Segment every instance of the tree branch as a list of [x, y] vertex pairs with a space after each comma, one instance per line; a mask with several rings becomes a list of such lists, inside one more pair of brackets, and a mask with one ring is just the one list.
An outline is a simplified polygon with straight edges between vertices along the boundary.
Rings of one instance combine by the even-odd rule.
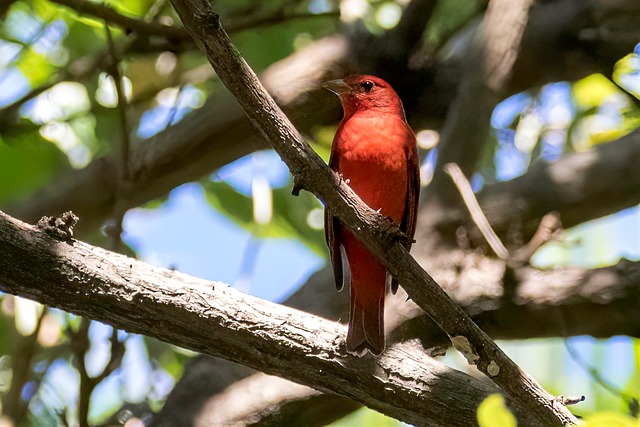
[[[343, 339], [345, 327], [318, 317], [261, 300], [232, 289], [220, 282], [210, 282], [160, 268], [74, 240], [57, 240], [40, 230], [0, 213], [0, 290], [30, 299], [122, 329], [160, 339], [201, 353], [228, 358], [268, 373], [290, 379], [324, 391], [339, 393], [388, 415], [411, 424], [474, 425], [477, 405], [489, 394], [498, 390], [493, 386], [446, 367], [405, 345], [392, 346], [381, 358], [355, 358], [346, 353]], [[534, 417], [516, 401], [509, 401], [524, 424], [532, 424]]]
[[305, 187], [325, 202], [326, 206], [346, 225], [403, 285], [411, 297], [448, 334], [456, 348], [464, 354], [467, 360], [508, 393], [509, 397], [530, 410], [537, 421], [550, 425], [564, 425], [578, 422], [565, 407], [555, 405], [552, 397], [516, 366], [493, 341], [473, 323], [406, 251], [400, 232], [378, 213], [368, 208], [342, 180], [337, 177], [308, 145], [274, 102], [235, 48], [222, 28], [219, 18], [205, 1], [172, 0], [173, 5], [185, 26], [206, 56], [223, 83], [236, 98], [251, 121], [269, 141], [288, 166], [294, 177], [294, 194]]
[[52, 2], [72, 9], [79, 14], [98, 18], [119, 27], [128, 32], [135, 32], [147, 36], [156, 36], [180, 42], [191, 42], [190, 36], [184, 29], [155, 22], [147, 22], [143, 20], [130, 17], [121, 14], [113, 8], [106, 5], [83, 0], [48, 0]]
[[551, 211], [557, 211], [565, 228], [573, 227], [588, 220], [607, 215], [640, 204], [640, 170], [637, 166], [637, 161], [640, 157], [640, 128], [613, 142], [598, 145], [585, 152], [566, 154], [557, 161], [550, 163], [540, 161], [532, 165], [526, 174], [513, 180], [489, 185], [480, 191], [478, 196], [482, 209], [488, 217], [494, 230], [500, 235], [507, 238], [507, 245], [514, 235], [530, 237], [545, 214]]
[[[479, 274], [461, 274], [461, 280], [454, 283], [444, 282], [447, 290], [472, 316], [473, 320], [494, 338], [515, 339], [585, 335], [605, 338], [617, 335], [640, 336], [640, 318], [635, 314], [640, 306], [640, 262], [621, 261], [618, 265], [590, 271], [571, 267], [542, 271], [527, 266], [517, 271], [516, 293], [512, 299], [503, 298], [500, 280], [502, 268], [494, 260], [496, 283], [478, 288], [474, 281]], [[325, 418], [314, 419], [301, 417], [298, 410], [333, 415], [335, 421], [345, 415], [345, 411], [357, 409], [359, 405], [348, 399], [329, 396], [322, 397], [314, 390], [296, 387], [295, 393], [287, 389], [285, 380], [262, 375], [252, 375], [250, 379], [230, 386], [238, 377], [229, 378], [229, 372], [236, 372], [240, 375], [249, 375], [244, 367], [205, 357], [200, 357], [185, 367], [185, 374], [175, 386], [163, 408], [154, 419], [154, 426], [193, 425], [197, 419], [201, 425], [216, 419], [232, 422], [250, 418], [253, 423], [270, 425], [273, 419], [281, 425], [296, 425], [298, 419], [305, 419], [305, 426], [322, 426], [332, 421]], [[447, 346], [448, 339], [429, 318], [411, 302], [406, 301], [406, 294], [400, 289], [398, 295], [388, 297], [386, 316], [388, 323], [400, 325], [388, 337], [390, 343], [419, 338], [425, 348]], [[347, 309], [347, 301], [342, 294], [332, 295], [326, 291], [332, 287], [332, 275], [328, 268], [316, 274], [300, 289], [284, 303], [337, 320]], [[281, 396], [287, 400], [273, 409], [277, 391], [258, 395], [251, 390], [270, 390], [283, 389]], [[235, 397], [244, 396], [242, 402], [250, 401], [252, 405], [234, 405], [230, 412], [228, 404]], [[245, 398], [247, 393], [253, 393], [251, 399]]]

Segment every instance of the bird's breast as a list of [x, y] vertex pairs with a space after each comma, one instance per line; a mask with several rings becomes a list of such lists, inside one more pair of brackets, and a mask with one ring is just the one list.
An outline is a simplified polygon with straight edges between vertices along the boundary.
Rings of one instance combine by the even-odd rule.
[[407, 185], [407, 144], [412, 143], [413, 135], [402, 118], [389, 115], [355, 115], [341, 125], [334, 142], [337, 146], [338, 160], [338, 171], [346, 179], [353, 190], [373, 209], [381, 209], [382, 213], [392, 217], [396, 222], [400, 222], [404, 211]]

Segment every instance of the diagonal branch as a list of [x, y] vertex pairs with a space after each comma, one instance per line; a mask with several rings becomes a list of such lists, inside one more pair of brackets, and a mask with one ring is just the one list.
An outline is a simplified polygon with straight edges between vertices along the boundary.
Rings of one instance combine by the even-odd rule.
[[[420, 425], [474, 425], [477, 406], [487, 395], [498, 391], [497, 387], [449, 368], [417, 351], [410, 345], [395, 345], [380, 358], [355, 358], [347, 355], [343, 342], [345, 327], [334, 322], [247, 295], [218, 282], [211, 282], [151, 265], [74, 240], [57, 240], [39, 229], [0, 213], [0, 291], [27, 298], [126, 330], [152, 337], [205, 354], [227, 358], [273, 375], [277, 375], [328, 392], [338, 393], [408, 423]], [[534, 424], [534, 417], [514, 400], [511, 405], [523, 424]]]
[[172, 0], [173, 5], [185, 26], [206, 56], [223, 83], [236, 98], [251, 121], [268, 140], [288, 166], [294, 177], [294, 193], [305, 187], [325, 202], [326, 206], [348, 227], [403, 285], [412, 299], [447, 333], [456, 348], [464, 354], [467, 360], [507, 392], [508, 396], [519, 404], [530, 409], [533, 417], [547, 425], [564, 425], [578, 422], [565, 407], [554, 404], [554, 399], [517, 366], [508, 357], [446, 294], [406, 251], [401, 234], [391, 223], [365, 205], [346, 184], [336, 176], [302, 138], [261, 84], [235, 48], [221, 26], [219, 16], [214, 13], [206, 1]]

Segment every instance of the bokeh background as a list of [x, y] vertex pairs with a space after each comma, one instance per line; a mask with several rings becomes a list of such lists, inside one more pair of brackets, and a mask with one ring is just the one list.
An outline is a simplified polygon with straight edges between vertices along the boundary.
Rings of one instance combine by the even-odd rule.
[[[188, 37], [140, 28], [128, 21], [181, 27], [168, 1], [146, 0], [95, 2], [87, 0], [24, 0], [0, 4], [0, 209], [26, 221], [72, 209], [80, 216], [77, 237], [93, 244], [117, 249], [150, 263], [228, 284], [259, 297], [280, 303], [304, 284], [313, 274], [327, 267], [321, 203], [307, 193], [292, 198], [290, 174], [282, 161], [241, 118], [233, 101]], [[326, 161], [340, 113], [339, 103], [319, 88], [321, 81], [352, 71], [374, 72], [389, 80], [405, 100], [408, 117], [417, 134], [422, 160], [422, 184], [426, 187], [435, 173], [442, 128], [470, 57], [468, 50], [488, 5], [482, 0], [412, 1], [321, 0], [219, 1], [213, 3], [240, 51]], [[537, 22], [536, 31], [547, 34], [546, 48], [522, 48], [523, 62], [500, 91], [471, 181], [474, 191], [525, 175], [536, 162], [551, 162], [613, 142], [640, 127], [640, 37], [632, 18], [640, 16], [636, 1], [584, 2], [538, 1], [531, 11], [557, 7], [548, 23]], [[0, 394], [3, 404], [0, 425], [107, 425], [151, 423], [196, 354], [155, 340], [121, 331], [10, 295], [0, 294]], [[640, 387], [640, 329], [632, 336], [614, 334], [608, 338], [578, 335], [498, 341], [509, 355], [553, 394], [587, 395], [574, 412], [637, 426]], [[625, 183], [624, 209], [601, 208], [602, 214], [565, 230], [559, 238], [543, 245], [530, 260], [533, 266], [546, 269], [572, 266], [590, 270], [640, 259], [640, 183]], [[130, 147], [131, 157], [156, 145], [164, 162], [138, 181], [133, 195], [118, 193], [113, 171], [124, 140]], [[333, 423], [342, 426], [401, 424], [369, 410], [363, 408]], [[86, 377], [99, 377], [90, 396], [80, 396], [80, 382]], [[428, 19], [411, 21], [405, 14], [430, 4]], [[443, 360], [452, 366], [471, 372], [459, 357], [450, 352]], [[124, 349], [123, 357], [106, 371], [115, 345]], [[80, 419], [82, 402], [90, 401], [87, 421]], [[193, 140], [171, 152], [172, 140]], [[83, 334], [89, 341], [79, 354], [76, 343]], [[388, 39], [411, 41], [409, 47], [383, 42]], [[640, 165], [637, 149], [628, 159]], [[344, 43], [356, 52], [345, 56]], [[117, 13], [116, 18], [105, 15], [106, 8]], [[121, 243], [113, 241], [121, 226]]]

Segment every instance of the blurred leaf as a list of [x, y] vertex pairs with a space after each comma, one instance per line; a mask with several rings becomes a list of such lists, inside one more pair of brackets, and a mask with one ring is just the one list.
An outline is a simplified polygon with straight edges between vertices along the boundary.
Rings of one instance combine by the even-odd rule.
[[[640, 86], [638, 86], [638, 77], [640, 77], [640, 71], [638, 68], [640, 65], [640, 54], [632, 53], [627, 55], [615, 64], [612, 79], [619, 85], [625, 89], [636, 98], [640, 99]], [[635, 85], [629, 86], [625, 81], [625, 77], [630, 77], [629, 81], [635, 81]]]
[[3, 142], [0, 141], [0, 204], [26, 196], [39, 188], [46, 187], [56, 174], [68, 166], [67, 157], [53, 144], [45, 140], [36, 132], [32, 132], [13, 139], [5, 138]]
[[480, 427], [517, 427], [517, 422], [515, 417], [508, 409], [505, 404], [503, 396], [499, 394], [492, 394], [485, 399], [479, 406], [477, 412], [478, 423]]
[[69, 55], [71, 60], [79, 58], [89, 54], [97, 53], [102, 49], [105, 44], [104, 38], [100, 35], [105, 33], [103, 29], [97, 30], [95, 26], [90, 26], [85, 22], [80, 20], [78, 15], [70, 12], [67, 14], [72, 18], [69, 23], [69, 30], [68, 35], [64, 41], [64, 45], [69, 51]]
[[106, 2], [106, 5], [112, 7], [122, 14], [136, 17], [140, 17], [145, 15], [155, 0], [111, 0]]
[[49, 1], [45, 0], [29, 0], [27, 3], [31, 6], [32, 10], [44, 21], [48, 21], [53, 19], [57, 17], [59, 13], [59, 9], [56, 5]]
[[322, 126], [315, 129], [312, 136], [312, 140], [311, 145], [315, 152], [327, 163], [329, 162], [330, 155], [333, 138], [336, 132], [336, 126]]
[[217, 210], [227, 216], [243, 228], [253, 230], [253, 210], [252, 199], [239, 193], [230, 185], [223, 181], [215, 182], [210, 181], [203, 184], [206, 194], [207, 201]]
[[157, 362], [157, 365], [161, 368], [177, 381], [181, 377], [184, 370], [184, 365], [191, 357], [179, 352], [174, 351], [174, 347], [164, 342], [145, 336], [144, 338], [144, 342], [146, 346], [148, 355], [150, 360]]
[[426, 28], [425, 37], [427, 43], [435, 48], [440, 46], [471, 17], [476, 15], [480, 9], [483, 2], [475, 0], [471, 1], [467, 0], [450, 0], [446, 1], [439, 1]]
[[114, 108], [108, 108], [101, 106], [98, 104], [93, 104], [93, 111], [96, 117], [95, 132], [95, 137], [98, 143], [96, 154], [105, 154], [109, 152], [114, 143], [116, 135], [119, 135], [119, 131], [121, 124], [118, 114], [118, 109]]
[[208, 181], [203, 184], [207, 200], [214, 208], [227, 216], [237, 224], [253, 233], [259, 233], [259, 237], [266, 238], [294, 238], [302, 241], [317, 254], [325, 254], [324, 235], [322, 229], [312, 228], [309, 222], [309, 215], [313, 215], [312, 211], [321, 209], [321, 204], [313, 195], [307, 192], [303, 192], [297, 197], [292, 196], [289, 186], [272, 189], [273, 213], [272, 222], [263, 228], [258, 229], [253, 217], [253, 201], [251, 196], [247, 196], [238, 192], [230, 185], [224, 181], [214, 182]]
[[[10, 355], [13, 353], [14, 343], [14, 319], [5, 314], [3, 311], [0, 311], [0, 356], [5, 355]], [[0, 306], [6, 302], [8, 306], [14, 302], [4, 301], [4, 299], [13, 299], [14, 295], [2, 295], [0, 298]], [[3, 368], [0, 364], [0, 393], [2, 390], [2, 382]]]
[[603, 75], [598, 73], [599, 74], [593, 74], [578, 81], [573, 86], [573, 96], [577, 106], [581, 108], [587, 108], [596, 107], [603, 103], [610, 96], [620, 92], [619, 88]]
[[612, 141], [618, 139], [623, 136], [628, 132], [623, 129], [615, 129], [611, 130], [593, 133], [590, 137], [590, 145], [595, 145]]
[[31, 48], [25, 49], [17, 62], [17, 67], [29, 81], [32, 87], [36, 87], [41, 85], [48, 81], [55, 69], [50, 63], [46, 57], [36, 52]]
[[339, 420], [330, 424], [329, 427], [346, 427], [363, 426], [367, 427], [371, 426], [380, 427], [397, 427], [403, 424], [399, 421], [389, 417], [368, 408], [362, 408]]
[[638, 420], [623, 414], [611, 412], [599, 412], [590, 415], [583, 418], [583, 422], [582, 426], [587, 427], [638, 427]]
[[[313, 39], [327, 35], [335, 30], [337, 19], [329, 17], [311, 17], [304, 19], [299, 19], [287, 21], [279, 25], [260, 26], [255, 29], [240, 32], [233, 35], [233, 42], [246, 60], [256, 72], [261, 71], [274, 62], [284, 58], [294, 52], [297, 38], [302, 35], [307, 39]], [[287, 10], [288, 14], [292, 12]]]

